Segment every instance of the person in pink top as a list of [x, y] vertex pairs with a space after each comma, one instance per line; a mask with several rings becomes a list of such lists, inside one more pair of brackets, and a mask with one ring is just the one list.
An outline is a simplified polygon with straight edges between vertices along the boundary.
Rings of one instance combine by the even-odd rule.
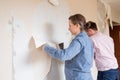
[[86, 31], [88, 35], [91, 39], [93, 42], [94, 46], [94, 50], [95, 56], [94, 56], [97, 69], [98, 69], [98, 73], [97, 80], [120, 80], [119, 77], [119, 73], [117, 60], [114, 54], [114, 43], [112, 38], [111, 37], [104, 34], [98, 31], [96, 23], [91, 21], [88, 21], [85, 26], [85, 31]]

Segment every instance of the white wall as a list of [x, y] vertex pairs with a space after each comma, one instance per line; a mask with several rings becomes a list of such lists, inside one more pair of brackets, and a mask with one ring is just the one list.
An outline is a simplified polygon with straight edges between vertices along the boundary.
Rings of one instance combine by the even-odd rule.
[[[12, 16], [14, 17], [16, 21], [18, 21], [16, 25], [14, 26], [18, 26], [18, 30], [19, 28], [23, 28], [25, 29], [25, 33], [27, 32], [28, 36], [27, 34], [28, 39], [25, 40], [31, 40], [32, 31], [33, 23], [34, 25], [33, 17], [34, 11], [39, 5], [42, 1], [43, 0], [17, 0], [19, 1], [13, 0], [11, 1], [7, 0], [3, 0], [5, 1], [0, 1], [0, 33], [1, 38], [0, 43], [1, 44], [0, 47], [0, 80], [13, 80], [13, 70], [12, 59], [13, 54], [12, 45], [12, 33], [11, 29], [12, 25], [10, 23]], [[85, 16], [87, 20], [92, 20], [97, 22], [97, 1], [95, 0], [67, 0], [72, 14], [76, 13], [80, 13], [84, 15]], [[38, 50], [36, 50], [34, 44], [30, 44], [32, 45], [31, 48], [33, 49], [33, 53], [36, 52], [36, 54]], [[93, 68], [94, 80], [95, 80], [96, 76], [96, 69], [95, 67]], [[22, 42], [21, 42], [17, 44], [22, 44]], [[33, 39], [32, 42], [33, 43], [34, 43]], [[33, 58], [33, 60], [37, 60], [35, 59]], [[31, 69], [30, 67], [28, 70]], [[47, 13], [46, 13], [44, 14], [49, 14]], [[22, 36], [23, 35], [19, 36], [22, 37]], [[22, 40], [21, 38], [20, 42]], [[20, 47], [18, 46], [17, 46], [15, 47]], [[36, 58], [39, 59], [39, 58], [40, 57]], [[17, 41], [19, 42], [18, 39]], [[27, 47], [26, 50], [28, 49]], [[62, 5], [61, 3], [60, 5]], [[24, 35], [23, 36], [24, 38]]]
[[22, 19], [23, 23], [24, 21], [25, 23], [24, 25], [29, 27], [28, 29], [28, 33], [30, 33], [30, 27], [32, 26], [31, 23], [32, 19], [31, 18], [32, 16], [31, 15], [33, 11], [32, 11], [35, 6], [38, 2], [37, 0], [34, 3], [34, 0], [16, 0], [18, 1], [14, 0], [1, 0], [0, 3], [0, 38], [1, 36], [0, 45], [1, 43], [0, 48], [0, 80], [13, 80], [13, 76], [12, 72], [13, 73], [12, 61], [13, 57], [12, 59], [13, 54], [11, 53], [13, 53], [12, 50], [13, 52], [12, 47], [12, 33], [11, 35], [12, 31], [11, 30], [12, 28], [10, 24], [11, 19], [11, 15], [12, 17], [13, 15], [19, 17], [17, 18]]
[[112, 20], [118, 23], [120, 23], [120, 13], [119, 15], [120, 12], [117, 12], [119, 11], [113, 8], [111, 8], [112, 10], [111, 9], [112, 13]]
[[68, 0], [69, 2], [69, 4], [73, 14], [75, 13], [79, 13], [83, 14], [86, 18], [87, 21], [92, 20], [96, 22], [97, 22], [97, 0]]

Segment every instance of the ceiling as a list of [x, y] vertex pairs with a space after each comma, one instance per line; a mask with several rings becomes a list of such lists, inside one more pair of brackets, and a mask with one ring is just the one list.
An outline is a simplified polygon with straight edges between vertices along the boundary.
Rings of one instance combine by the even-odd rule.
[[116, 10], [116, 11], [120, 13], [120, 0], [103, 0], [106, 2], [109, 4], [110, 4], [111, 8]]

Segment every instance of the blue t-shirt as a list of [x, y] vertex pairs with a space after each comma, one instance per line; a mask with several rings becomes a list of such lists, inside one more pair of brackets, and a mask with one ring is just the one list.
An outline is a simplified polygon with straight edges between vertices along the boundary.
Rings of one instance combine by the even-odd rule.
[[91, 71], [90, 70], [93, 64], [94, 54], [92, 41], [90, 40], [88, 36], [85, 32], [82, 32], [80, 33], [73, 39], [68, 48], [62, 50], [60, 49], [56, 49], [47, 45], [46, 44], [44, 50], [51, 56], [54, 58], [65, 61], [65, 70], [66, 80], [93, 80], [91, 75]]

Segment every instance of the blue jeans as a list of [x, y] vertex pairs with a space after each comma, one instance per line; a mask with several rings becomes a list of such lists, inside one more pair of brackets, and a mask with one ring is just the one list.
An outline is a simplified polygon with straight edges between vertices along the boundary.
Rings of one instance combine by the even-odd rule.
[[117, 69], [109, 69], [111, 70], [103, 71], [98, 71], [98, 73], [97, 80], [119, 80], [119, 70]]

